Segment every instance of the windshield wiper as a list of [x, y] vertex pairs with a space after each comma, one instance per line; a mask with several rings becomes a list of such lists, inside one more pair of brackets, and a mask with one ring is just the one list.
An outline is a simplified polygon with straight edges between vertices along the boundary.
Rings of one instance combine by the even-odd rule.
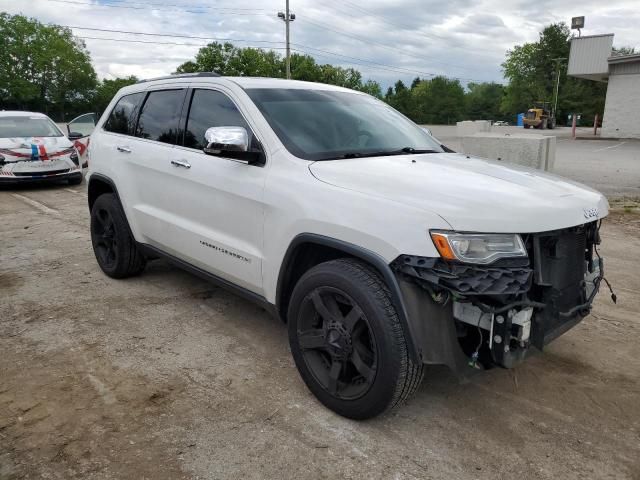
[[442, 153], [435, 150], [429, 149], [416, 149], [412, 147], [405, 147], [395, 150], [389, 150], [373, 152], [349, 152], [338, 158], [346, 158], [344, 159], [353, 158], [374, 157], [381, 156], [388, 156], [408, 154], [417, 154], [438, 153]]

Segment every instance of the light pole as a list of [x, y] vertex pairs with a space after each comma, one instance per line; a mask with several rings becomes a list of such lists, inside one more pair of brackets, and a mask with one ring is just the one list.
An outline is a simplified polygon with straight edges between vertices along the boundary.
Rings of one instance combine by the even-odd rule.
[[557, 106], [559, 89], [560, 73], [560, 62], [561, 62], [567, 59], [563, 57], [561, 57], [553, 59], [556, 64], [557, 72], [557, 76], [555, 89], [554, 102], [554, 107], [553, 111], [554, 117], [556, 116], [557, 112]]
[[285, 23], [286, 33], [286, 78], [289, 79], [291, 78], [290, 58], [290, 22], [296, 19], [295, 14], [290, 13], [289, 4], [289, 0], [286, 0], [286, 8], [285, 12], [278, 12], [278, 18], [282, 19]]

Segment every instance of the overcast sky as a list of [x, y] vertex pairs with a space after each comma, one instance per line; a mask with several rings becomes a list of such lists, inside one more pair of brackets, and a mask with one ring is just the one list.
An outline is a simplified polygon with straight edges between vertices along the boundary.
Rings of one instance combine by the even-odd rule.
[[[614, 46], [640, 46], [640, 9], [637, 0], [583, 0], [579, 2], [563, 0], [398, 0], [291, 0], [291, 10], [298, 17], [291, 25], [291, 47], [315, 57], [318, 62], [358, 68], [364, 77], [378, 80], [385, 88], [400, 78], [407, 82], [416, 76], [429, 78], [429, 74], [441, 74], [467, 81], [503, 81], [500, 65], [508, 49], [515, 45], [536, 40], [542, 27], [550, 23], [562, 21], [569, 23], [572, 16], [586, 15], [586, 27], [582, 34], [615, 33]], [[40, 21], [75, 27], [86, 27], [160, 34], [173, 34], [232, 40], [236, 45], [278, 49], [284, 54], [284, 23], [275, 16], [283, 8], [286, 1], [206, 0], [0, 0], [0, 10], [34, 17]], [[76, 36], [188, 44], [184, 45], [121, 42], [91, 39], [85, 40], [100, 79], [131, 75], [147, 78], [171, 73], [181, 63], [192, 58], [206, 40], [124, 34], [74, 29]]]

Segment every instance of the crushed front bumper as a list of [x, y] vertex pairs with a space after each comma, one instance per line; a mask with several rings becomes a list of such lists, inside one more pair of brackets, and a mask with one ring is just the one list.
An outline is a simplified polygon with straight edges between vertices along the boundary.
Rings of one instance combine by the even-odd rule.
[[523, 360], [533, 349], [542, 351], [544, 346], [580, 322], [589, 312], [604, 275], [603, 261], [597, 253], [596, 246], [600, 241], [597, 222], [592, 222], [578, 227], [523, 236], [530, 256], [526, 259], [505, 259], [490, 265], [471, 265], [445, 261], [441, 259], [401, 255], [390, 265], [398, 278], [413, 329], [421, 335], [418, 342], [424, 363], [445, 363], [462, 375], [471, 367], [494, 364], [509, 368]]

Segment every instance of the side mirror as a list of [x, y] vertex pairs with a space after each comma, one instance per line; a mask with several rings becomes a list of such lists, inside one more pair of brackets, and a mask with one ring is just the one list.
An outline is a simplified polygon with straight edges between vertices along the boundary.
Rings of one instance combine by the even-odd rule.
[[224, 126], [222, 127], [213, 127], [206, 130], [205, 134], [205, 138], [207, 142], [206, 153], [223, 152], [248, 152], [249, 144], [248, 134], [245, 128], [239, 127]]
[[247, 131], [244, 127], [232, 126], [222, 126], [220, 127], [212, 127], [206, 130], [205, 134], [205, 138], [207, 145], [204, 149], [205, 153], [210, 155], [231, 158], [252, 165], [260, 165], [264, 164], [264, 155], [262, 151], [250, 151], [249, 146], [249, 135]]
[[68, 139], [72, 141], [80, 139], [86, 136], [79, 132], [70, 132], [68, 135]]

